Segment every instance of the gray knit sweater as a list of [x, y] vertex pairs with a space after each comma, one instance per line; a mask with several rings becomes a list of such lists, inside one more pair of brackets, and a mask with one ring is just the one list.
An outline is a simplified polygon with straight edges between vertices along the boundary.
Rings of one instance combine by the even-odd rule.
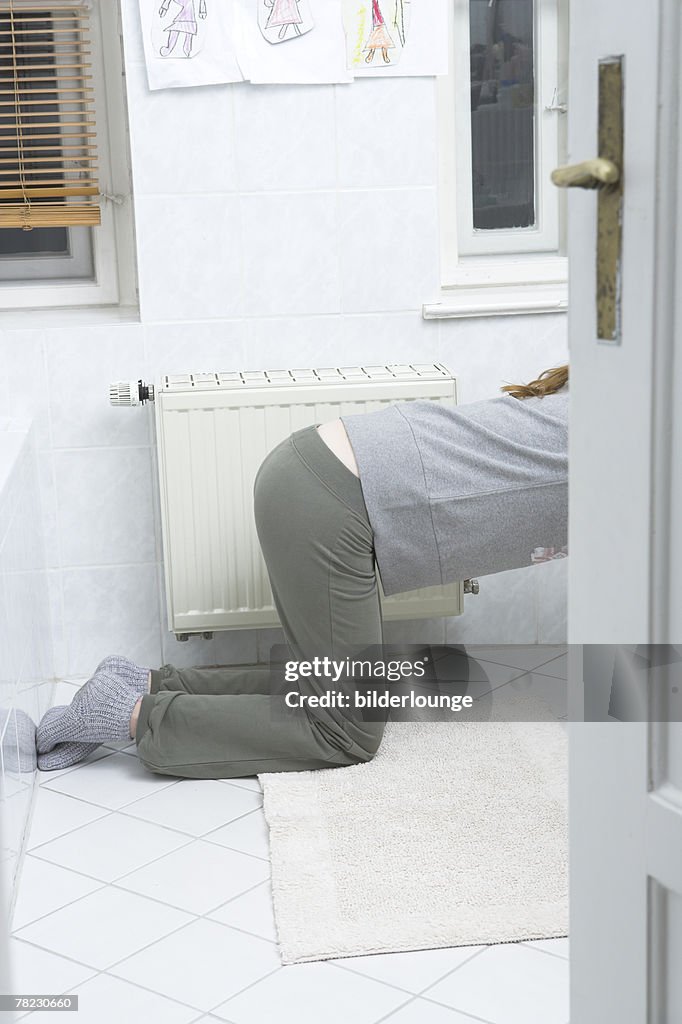
[[454, 407], [424, 400], [396, 403], [372, 413], [342, 416], [358, 465], [364, 498], [374, 535], [377, 565], [386, 595], [529, 565], [535, 547], [562, 547], [567, 544], [568, 432], [568, 390], [541, 398], [517, 399], [507, 395]]

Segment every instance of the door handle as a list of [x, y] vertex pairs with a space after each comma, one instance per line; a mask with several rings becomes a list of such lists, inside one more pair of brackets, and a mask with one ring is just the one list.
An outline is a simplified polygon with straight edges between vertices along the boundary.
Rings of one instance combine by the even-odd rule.
[[598, 157], [577, 164], [560, 166], [551, 172], [551, 180], [557, 187], [606, 188], [617, 185], [620, 179], [620, 169], [613, 161], [603, 157]]
[[596, 334], [599, 341], [619, 344], [621, 339], [621, 254], [623, 199], [623, 56], [600, 58], [598, 65], [598, 157], [576, 164], [558, 167], [550, 173], [551, 181], [560, 188], [577, 187], [596, 190], [598, 202], [597, 222], [596, 285]]

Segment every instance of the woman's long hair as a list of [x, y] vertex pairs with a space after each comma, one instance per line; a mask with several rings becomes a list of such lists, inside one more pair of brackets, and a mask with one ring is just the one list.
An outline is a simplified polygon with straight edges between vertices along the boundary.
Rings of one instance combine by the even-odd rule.
[[526, 384], [510, 385], [503, 386], [500, 390], [508, 393], [513, 397], [521, 399], [532, 397], [544, 397], [561, 389], [567, 382], [569, 378], [569, 366], [567, 364], [558, 367], [549, 369], [540, 374], [538, 378]]

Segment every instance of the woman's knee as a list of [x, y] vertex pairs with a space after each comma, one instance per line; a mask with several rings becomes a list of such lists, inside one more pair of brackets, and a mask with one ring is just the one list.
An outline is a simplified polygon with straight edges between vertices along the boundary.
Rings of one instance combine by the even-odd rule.
[[365, 722], [362, 736], [357, 739], [355, 745], [357, 757], [359, 763], [365, 763], [371, 761], [376, 755], [382, 743], [385, 726], [385, 722]]
[[161, 764], [153, 763], [140, 753], [140, 750], [138, 746], [138, 761], [146, 771], [154, 774], [167, 775], [174, 775], [177, 773], [171, 768]]
[[378, 746], [374, 749], [369, 749], [361, 748], [356, 752], [357, 763], [367, 763], [373, 760], [378, 750]]

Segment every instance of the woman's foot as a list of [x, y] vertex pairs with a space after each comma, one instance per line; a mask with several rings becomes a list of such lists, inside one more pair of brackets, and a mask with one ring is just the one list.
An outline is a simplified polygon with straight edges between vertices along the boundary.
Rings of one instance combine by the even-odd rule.
[[129, 686], [127, 682], [107, 671], [102, 670], [97, 672], [76, 694], [71, 704], [60, 709], [52, 709], [56, 714], [46, 714], [38, 725], [37, 734], [37, 748], [39, 753], [49, 753], [58, 743], [74, 741], [92, 743], [100, 743], [110, 740], [124, 740], [130, 738], [129, 727], [131, 713], [138, 696]]
[[76, 694], [70, 705], [50, 709], [39, 723], [36, 735], [36, 745], [38, 753], [38, 767], [42, 770], [54, 770], [72, 765], [88, 756], [99, 744], [108, 740], [124, 740], [133, 738], [135, 734], [132, 719], [136, 723], [142, 696], [149, 692], [150, 671], [121, 656], [110, 656], [102, 661], [92, 677]]
[[[87, 758], [101, 744], [97, 743], [73, 742], [61, 742], [48, 752], [37, 754], [37, 765], [40, 770], [45, 771], [57, 770], [69, 767]], [[46, 730], [60, 719], [63, 712], [67, 710], [68, 706], [56, 706], [47, 711], [40, 724], [45, 723]]]

